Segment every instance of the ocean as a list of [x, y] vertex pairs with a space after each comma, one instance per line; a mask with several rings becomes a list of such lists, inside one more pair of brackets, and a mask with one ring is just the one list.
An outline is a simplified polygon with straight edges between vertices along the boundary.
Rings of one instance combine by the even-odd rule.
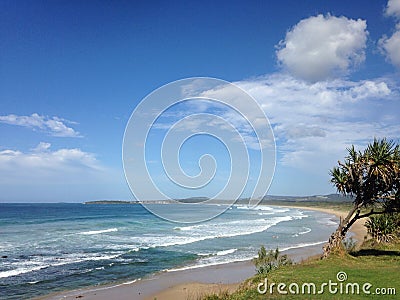
[[[263, 206], [251, 209], [243, 205], [234, 205], [221, 215], [207, 222], [187, 224], [169, 222], [156, 217], [138, 204], [80, 204], [76, 203], [32, 204], [8, 204], [0, 203], [0, 299], [26, 299], [59, 291], [80, 288], [87, 286], [135, 281], [160, 271], [170, 271], [200, 267], [250, 259], [256, 256], [261, 244], [268, 249], [274, 249], [278, 247], [281, 251], [315, 245], [322, 245], [336, 228], [337, 220], [331, 215], [320, 212], [299, 209]], [[183, 208], [188, 215], [195, 215], [198, 210], [198, 204], [153, 204], [159, 206], [157, 210]], [[216, 205], [202, 205], [202, 209], [211, 210], [221, 209]]]

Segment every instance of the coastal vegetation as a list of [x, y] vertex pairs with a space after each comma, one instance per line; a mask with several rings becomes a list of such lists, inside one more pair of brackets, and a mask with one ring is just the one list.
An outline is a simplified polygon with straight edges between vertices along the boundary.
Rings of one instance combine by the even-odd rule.
[[258, 252], [258, 257], [256, 257], [253, 261], [256, 267], [257, 273], [260, 274], [267, 274], [272, 271], [281, 267], [281, 266], [290, 265], [293, 263], [291, 259], [286, 255], [281, 255], [278, 248], [275, 249], [277, 250], [270, 250], [268, 253], [265, 247], [266, 246], [261, 246], [260, 250]]
[[366, 222], [365, 225], [368, 231], [368, 234], [370, 234], [374, 241], [378, 243], [388, 243], [392, 241], [398, 237], [400, 233], [399, 234], [400, 228], [400, 214], [396, 213], [392, 213], [390, 214], [384, 214], [375, 216], [371, 216]]
[[[338, 161], [338, 166], [331, 169], [331, 181], [335, 186], [340, 194], [353, 196], [352, 206], [346, 217], [340, 220], [338, 228], [331, 236], [328, 243], [324, 248], [324, 258], [328, 257], [332, 252], [336, 251], [342, 246], [342, 242], [350, 228], [357, 220], [375, 215], [388, 214], [393, 214], [400, 211], [400, 149], [399, 145], [386, 139], [374, 139], [374, 141], [367, 146], [364, 151], [356, 151], [354, 146], [348, 149], [348, 155], [343, 162]], [[372, 219], [376, 224], [380, 219]]]
[[[398, 275], [400, 271], [400, 242], [375, 244], [369, 241], [365, 243], [360, 249], [354, 252], [331, 255], [326, 259], [322, 260], [317, 257], [311, 258], [298, 264], [285, 265], [273, 270], [267, 274], [258, 274], [242, 283], [237, 291], [230, 294], [226, 292], [203, 296], [202, 300], [233, 300], [264, 299], [371, 299], [379, 292], [384, 295], [376, 296], [385, 299], [397, 299], [400, 292], [400, 279]], [[298, 294], [291, 293], [288, 288], [292, 283], [300, 287]], [[264, 290], [266, 277], [269, 289], [263, 294], [257, 291], [261, 283]], [[279, 293], [277, 289], [278, 283], [286, 286], [286, 294]], [[336, 293], [330, 293], [328, 285], [330, 281], [339, 285], [333, 287], [332, 292], [337, 287]], [[345, 280], [341, 279], [344, 286], [340, 292], [340, 280], [338, 280], [338, 274], [346, 276]], [[362, 286], [368, 283], [372, 285], [367, 290], [370, 294], [364, 293]], [[357, 284], [360, 289], [358, 295], [356, 289], [353, 291], [351, 286], [357, 288]], [[324, 285], [323, 293], [317, 294], [321, 289]], [[311, 284], [315, 284], [315, 294]], [[302, 286], [307, 288], [302, 294]], [[346, 292], [346, 284], [350, 284]], [[275, 284], [271, 290], [271, 283]]]
[[[300, 262], [296, 264], [286, 263], [287, 258], [280, 255], [279, 249], [267, 251], [264, 246], [259, 250], [257, 258], [253, 260], [257, 271], [256, 275], [243, 282], [235, 292], [223, 291], [197, 298], [205, 300], [283, 299], [308, 299], [312, 298], [319, 299], [364, 299], [373, 297], [379, 292], [382, 299], [397, 299], [400, 289], [400, 277], [394, 275], [400, 273], [400, 227], [398, 222], [399, 214], [382, 214], [369, 218], [365, 224], [370, 238], [363, 241], [359, 247], [355, 248], [355, 241], [351, 238], [343, 239], [340, 251], [335, 251], [325, 259], [321, 260], [319, 255]], [[378, 231], [370, 231], [370, 225], [376, 222], [380, 223], [377, 228], [387, 228], [381, 224], [390, 223], [392, 228], [390, 238], [384, 238], [377, 241]], [[287, 289], [292, 283], [299, 287], [299, 294], [292, 293]], [[278, 284], [286, 287], [286, 293], [279, 293], [277, 289]], [[331, 208], [337, 204], [329, 203], [323, 207]], [[330, 281], [334, 284], [331, 292], [328, 287]], [[362, 289], [365, 283], [368, 288], [365, 293]], [[343, 283], [341, 292], [340, 287], [341, 281]], [[338, 275], [346, 277], [342, 280]]]
[[[210, 300], [278, 299], [307, 299], [314, 297], [321, 299], [336, 299], [341, 298], [362, 299], [385, 295], [384, 299], [397, 299], [400, 289], [400, 255], [400, 146], [392, 141], [375, 139], [364, 151], [356, 151], [354, 146], [348, 149], [348, 156], [331, 171], [332, 182], [343, 196], [345, 201], [330, 202], [318, 201], [293, 201], [289, 203], [284, 199], [280, 199], [272, 204], [298, 206], [323, 207], [348, 212], [346, 217], [340, 219], [338, 228], [331, 236], [324, 248], [323, 260], [318, 256], [296, 264], [279, 255], [278, 249], [267, 252], [264, 246], [259, 250], [255, 263], [257, 274], [243, 283], [236, 292], [231, 294], [227, 292], [205, 296], [201, 299]], [[366, 217], [365, 225], [368, 235], [358, 248], [352, 238], [346, 238], [346, 233], [356, 221]]]

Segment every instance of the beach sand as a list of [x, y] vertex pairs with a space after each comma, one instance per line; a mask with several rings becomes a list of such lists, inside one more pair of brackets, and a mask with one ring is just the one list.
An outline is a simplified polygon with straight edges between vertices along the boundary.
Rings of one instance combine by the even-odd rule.
[[[145, 279], [133, 282], [110, 286], [92, 287], [85, 289], [57, 293], [38, 298], [38, 299], [49, 300], [61, 299], [66, 300], [79, 299], [90, 300], [94, 299], [98, 300], [115, 299], [126, 300], [124, 299], [147, 300], [193, 300], [198, 299], [202, 296], [213, 293], [232, 292], [238, 288], [241, 282], [255, 274], [256, 271], [252, 261], [244, 261], [199, 268], [187, 269], [178, 271], [162, 272]], [[322, 254], [322, 244], [308, 247], [291, 249], [282, 253], [287, 254], [296, 262], [299, 262], [313, 256]], [[364, 220], [360, 220], [351, 227], [351, 232], [356, 240], [361, 244], [367, 231], [363, 225]], [[308, 207], [292, 206], [280, 206], [281, 207], [287, 207], [305, 210], [314, 210], [324, 212], [335, 216], [338, 218], [345, 217], [346, 212], [339, 211], [331, 209]]]

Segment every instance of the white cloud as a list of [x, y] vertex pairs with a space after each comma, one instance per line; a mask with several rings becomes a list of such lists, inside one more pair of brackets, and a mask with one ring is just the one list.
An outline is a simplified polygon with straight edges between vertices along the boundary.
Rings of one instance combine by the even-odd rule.
[[[277, 159], [277, 177], [274, 181], [279, 188], [275, 193], [285, 194], [288, 188], [286, 182], [297, 182], [299, 174], [311, 182], [306, 189], [310, 194], [310, 186], [320, 192], [333, 192], [333, 188], [329, 191], [329, 170], [336, 165], [338, 159], [342, 159], [346, 154], [346, 148], [352, 145], [363, 147], [375, 137], [386, 137], [398, 140], [400, 136], [399, 121], [398, 78], [380, 78], [356, 81], [340, 79], [312, 82], [301, 80], [286, 74], [277, 73], [234, 83], [254, 97], [267, 115], [274, 131], [278, 154]], [[249, 123], [257, 129], [261, 128], [265, 129], [265, 123], [259, 125], [257, 121], [258, 114], [250, 109], [246, 98], [235, 98], [234, 90], [220, 86], [201, 93], [211, 99], [230, 99], [239, 112], [246, 117]], [[239, 130], [249, 148], [258, 150], [254, 136], [250, 134], [250, 127], [239, 118], [239, 114], [218, 108], [213, 111], [214, 107], [211, 103], [203, 102], [200, 111], [218, 115]], [[196, 122], [185, 124], [184, 130], [204, 128], [204, 119], [200, 119]], [[218, 127], [222, 130], [222, 124], [206, 122], [208, 125]], [[192, 111], [188, 106], [187, 111]]]
[[[317, 164], [313, 167], [318, 167], [325, 161], [327, 156], [331, 158], [327, 164], [332, 165], [344, 152], [346, 147], [352, 144], [362, 144], [367, 140], [371, 140], [375, 136], [400, 137], [400, 131], [397, 125], [400, 120], [396, 113], [396, 102], [391, 100], [396, 98], [398, 92], [389, 88], [393, 83], [385, 78], [369, 80], [355, 81], [338, 79], [331, 81], [323, 81], [313, 83], [297, 79], [291, 76], [279, 74], [274, 74], [250, 80], [245, 80], [234, 83], [246, 91], [256, 99], [271, 122], [281, 155], [281, 163], [295, 167], [311, 165], [308, 160], [307, 153], [313, 153], [314, 159]], [[249, 146], [253, 145], [258, 149], [254, 143], [254, 138], [248, 125], [238, 118], [238, 114], [220, 110], [218, 115], [239, 130]], [[233, 99], [233, 91], [222, 86], [218, 89], [213, 89], [204, 93], [208, 97], [216, 99]], [[246, 103], [241, 103], [241, 112], [248, 120], [257, 129], [257, 117], [253, 111], [247, 109]], [[201, 128], [205, 124], [198, 124], [200, 120], [193, 124], [185, 124], [185, 129], [194, 128]], [[211, 102], [202, 109], [206, 110], [213, 106]], [[317, 158], [321, 153], [320, 162]]]
[[51, 150], [50, 144], [42, 142], [36, 147], [28, 152], [11, 149], [0, 150], [0, 189], [2, 192], [0, 196], [0, 202], [18, 201], [21, 202], [31, 202], [66, 201], [70, 202], [83, 201], [97, 197], [102, 194], [106, 195], [108, 191], [110, 183], [113, 179], [106, 169], [101, 165], [92, 153], [88, 153], [78, 149], [70, 149], [64, 148], [56, 150]]
[[390, 90], [385, 82], [378, 82], [367, 80], [366, 81], [360, 82], [351, 88], [349, 90], [347, 93], [344, 93], [349, 97], [354, 100], [360, 100], [368, 98], [377, 98], [387, 96], [391, 93], [391, 90]]
[[74, 123], [63, 119], [56, 117], [51, 118], [37, 114], [38, 113], [34, 113], [29, 116], [20, 116], [12, 114], [0, 116], [0, 123], [2, 123], [30, 128], [34, 130], [39, 130], [44, 131], [53, 136], [60, 137], [78, 137], [81, 135], [72, 128], [67, 126], [65, 123]]
[[85, 172], [100, 171], [102, 168], [93, 154], [85, 152], [77, 148], [69, 149], [65, 148], [53, 151], [50, 150], [51, 144], [42, 142], [38, 146], [34, 148], [32, 152], [25, 153], [17, 150], [12, 150], [8, 149], [0, 151], [0, 169], [2, 181], [7, 181], [11, 178], [16, 178], [31, 177], [31, 180], [36, 181], [36, 178], [48, 178], [50, 181], [60, 179]]
[[368, 33], [366, 29], [366, 21], [360, 19], [354, 20], [343, 17], [328, 16], [319, 15], [302, 20], [289, 31], [287, 33], [285, 39], [279, 43], [277, 53], [278, 62], [294, 76], [311, 81], [316, 81], [323, 80], [345, 74], [349, 72], [351, 67], [356, 66], [365, 60], [365, 50]]
[[[400, 23], [398, 23], [396, 27], [395, 32], [389, 38], [386, 34], [379, 40], [378, 44], [380, 49], [382, 53], [390, 63], [397, 67], [400, 67]], [[392, 16], [399, 20], [400, 20], [400, 0], [389, 0], [386, 8], [385, 13], [388, 16]]]
[[[256, 99], [268, 117], [273, 128], [278, 147], [280, 165], [297, 168], [315, 173], [328, 175], [328, 171], [345, 153], [345, 149], [352, 144], [363, 146], [375, 137], [387, 137], [396, 139], [400, 137], [398, 106], [396, 99], [398, 92], [394, 87], [398, 84], [384, 78], [356, 81], [339, 79], [312, 83], [281, 74], [273, 74], [254, 79], [235, 82], [238, 86], [246, 91]], [[219, 116], [232, 124], [240, 131], [248, 146], [254, 145], [253, 149], [257, 148], [253, 141], [255, 137], [250, 134], [248, 126], [239, 119], [237, 113], [233, 114], [228, 111], [218, 111]], [[234, 99], [233, 91], [222, 86], [203, 93], [209, 97], [216, 99]], [[243, 98], [231, 101], [241, 101], [241, 112], [248, 120], [257, 129], [257, 115], [246, 107]], [[186, 124], [185, 129], [201, 127], [205, 124]], [[203, 107], [204, 111], [213, 106], [209, 103], [208, 108]]]
[[0, 150], [0, 202], [55, 202], [59, 201], [72, 202], [78, 202], [103, 199], [131, 199], [122, 171], [111, 169], [102, 165], [93, 153], [86, 152], [77, 148], [64, 148], [53, 150], [49, 143], [41, 142], [38, 146], [26, 152], [13, 149]]
[[391, 16], [397, 17], [400, 18], [400, 0], [389, 0], [385, 11], [386, 15]]
[[301, 169], [307, 171], [327, 174], [327, 170], [333, 166], [337, 160], [343, 157], [346, 148], [352, 144], [363, 145], [375, 137], [386, 137], [398, 139], [400, 135], [400, 129], [398, 125], [400, 119], [397, 114], [398, 105], [395, 100], [397, 92], [390, 89], [389, 84], [383, 79], [360, 81], [339, 80], [309, 83], [288, 76], [276, 74], [252, 80], [237, 82], [237, 84], [257, 99], [271, 122], [277, 142], [280, 160], [278, 164]]
[[383, 36], [379, 41], [379, 45], [383, 54], [385, 55], [387, 60], [394, 65], [398, 67], [400, 67], [400, 25], [397, 25], [397, 29], [391, 37]]
[[51, 144], [49, 143], [44, 142], [40, 142], [36, 147], [32, 149], [35, 152], [43, 152], [48, 150], [51, 146]]

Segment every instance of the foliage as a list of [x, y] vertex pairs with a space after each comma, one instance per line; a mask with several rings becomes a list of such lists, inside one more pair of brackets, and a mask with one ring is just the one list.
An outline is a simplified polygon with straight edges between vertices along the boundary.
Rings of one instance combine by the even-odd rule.
[[399, 232], [400, 228], [400, 214], [381, 214], [383, 215], [372, 216], [366, 221], [365, 226], [368, 232], [377, 243], [387, 243], [392, 241], [396, 236]]
[[260, 249], [258, 252], [258, 257], [253, 260], [254, 263], [256, 267], [258, 275], [259, 274], [267, 274], [273, 270], [285, 265], [291, 265], [292, 261], [286, 256], [288, 255], [280, 255], [279, 249], [277, 247], [276, 250], [270, 250], [267, 254], [266, 248], [262, 245]]
[[357, 241], [350, 237], [351, 238], [344, 239], [342, 243], [345, 251], [348, 253], [355, 251], [357, 245]]
[[[392, 141], [374, 139], [373, 143], [368, 144], [364, 151], [356, 151], [354, 146], [348, 149], [348, 155], [343, 163], [339, 161], [338, 166], [333, 168], [330, 173], [332, 182], [340, 193], [344, 195], [349, 195], [353, 197], [353, 205], [345, 219], [341, 219], [337, 230], [331, 236], [327, 245], [324, 246], [324, 258], [328, 257], [331, 252], [334, 252], [342, 246], [342, 242], [345, 237], [347, 232], [356, 220], [376, 214], [400, 212], [400, 146]], [[370, 210], [362, 215], [361, 209]]]
[[[330, 280], [336, 282], [336, 276], [338, 272], [345, 272], [349, 278], [345, 283], [351, 282], [362, 284], [367, 282], [372, 284], [371, 293], [376, 288], [388, 288], [392, 287], [396, 288], [396, 295], [387, 295], [379, 297], [382, 299], [397, 299], [400, 285], [400, 276], [395, 276], [398, 274], [400, 266], [400, 243], [393, 243], [389, 244], [377, 244], [373, 246], [363, 247], [353, 255], [339, 256], [330, 256], [327, 260], [313, 259], [286, 267], [277, 269], [268, 274], [268, 283], [285, 283], [287, 287], [292, 283], [296, 283], [300, 285], [306, 282], [313, 282], [319, 287]], [[264, 282], [265, 275], [258, 274], [244, 282], [238, 290], [232, 294], [225, 296], [206, 296], [200, 299], [213, 300], [246, 300], [250, 299], [254, 300], [277, 299], [322, 299], [352, 299], [356, 300], [369, 299], [378, 299], [378, 296], [364, 294], [361, 290], [359, 294], [346, 295], [342, 295], [330, 293], [325, 289], [325, 293], [316, 295], [302, 294], [278, 294], [276, 286], [272, 294], [268, 293], [262, 295], [257, 292], [257, 287], [260, 282]]]
[[341, 194], [354, 196], [354, 203], [358, 208], [371, 206], [375, 204], [381, 204], [383, 209], [387, 211], [395, 211], [399, 210], [399, 196], [400, 184], [399, 180], [400, 170], [400, 147], [392, 141], [374, 139], [373, 143], [369, 144], [363, 152], [355, 150], [354, 146], [348, 149], [349, 154], [345, 159], [344, 163], [338, 162], [339, 166], [335, 167], [331, 170], [332, 182]]

